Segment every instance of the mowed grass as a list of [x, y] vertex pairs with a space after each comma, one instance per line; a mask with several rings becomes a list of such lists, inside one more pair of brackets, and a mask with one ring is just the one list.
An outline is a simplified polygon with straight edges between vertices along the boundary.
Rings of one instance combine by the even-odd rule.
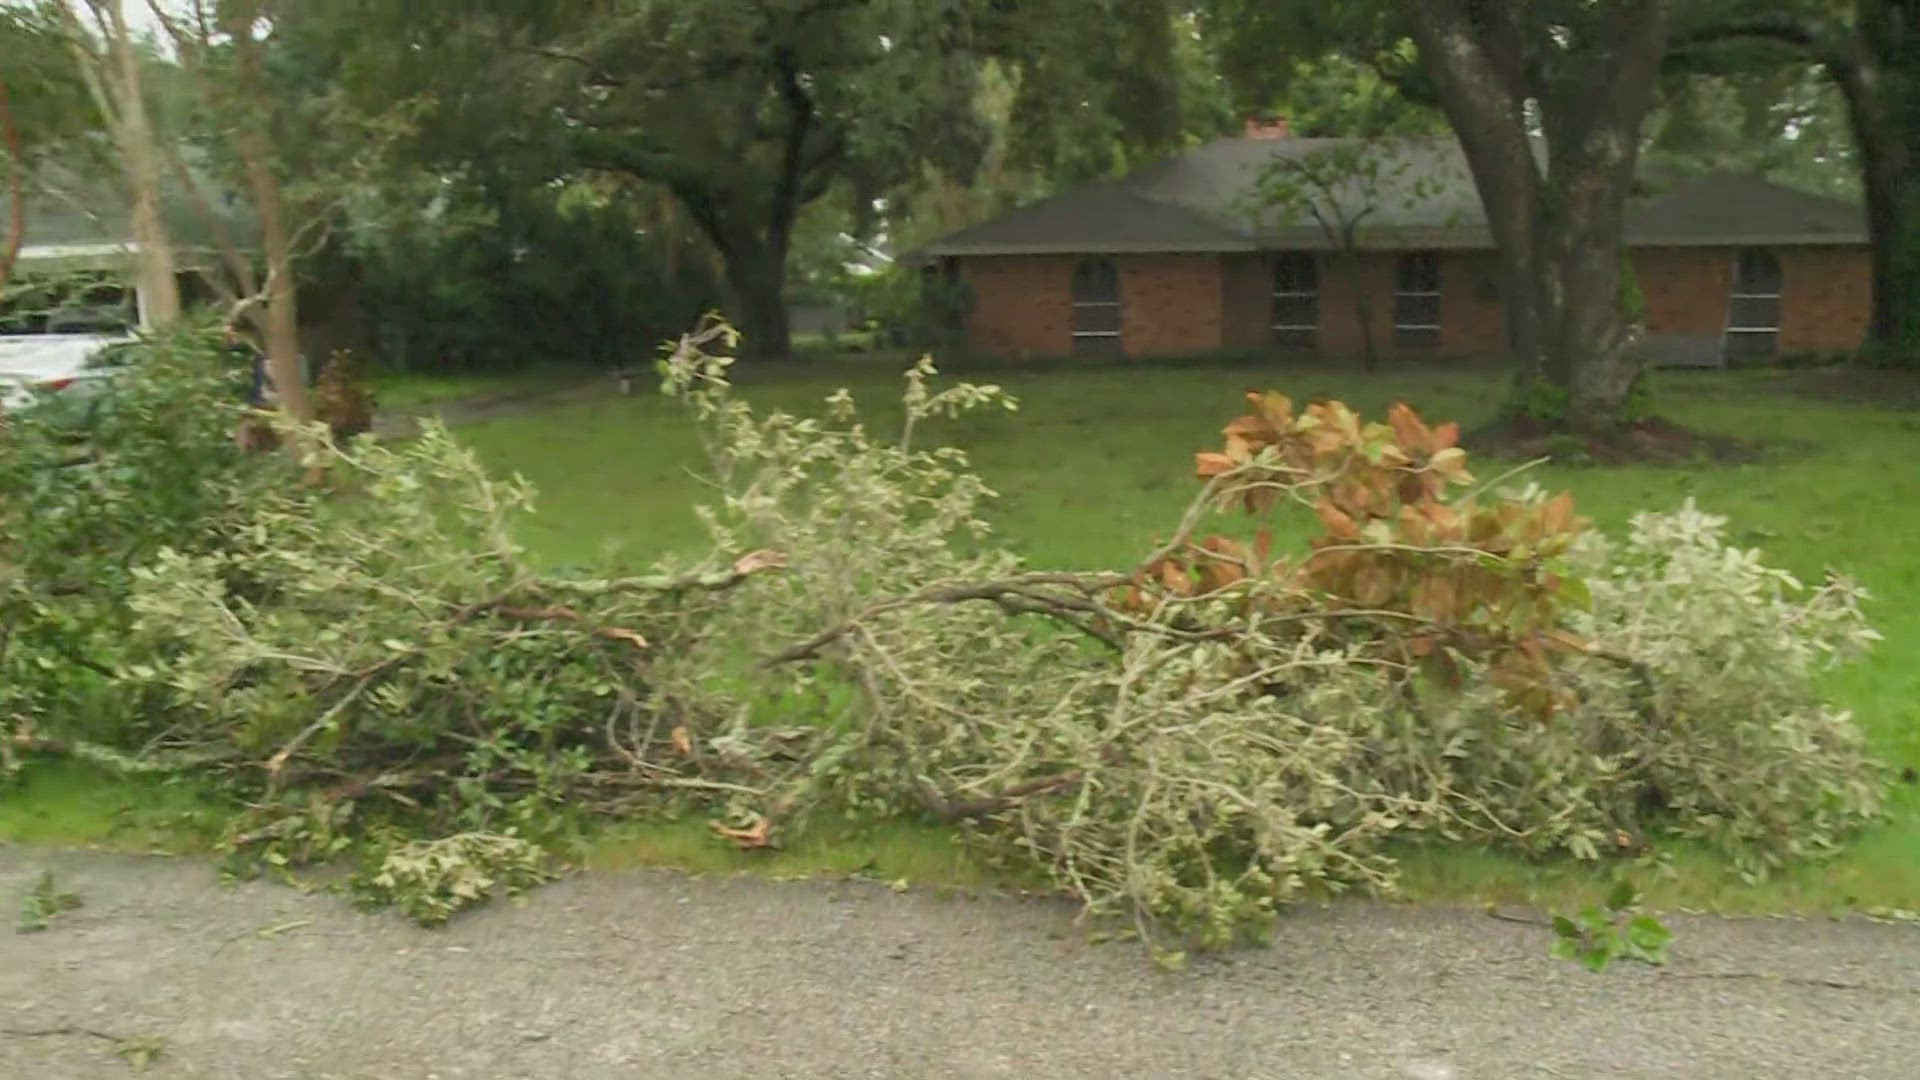
[[[1623, 530], [1634, 511], [1675, 507], [1688, 497], [1731, 519], [1735, 539], [1812, 582], [1831, 566], [1851, 574], [1873, 591], [1872, 618], [1886, 639], [1873, 657], [1832, 677], [1830, 693], [1852, 711], [1893, 768], [1920, 767], [1920, 550], [1920, 413], [1801, 398], [1784, 372], [1663, 373], [1656, 383], [1661, 411], [1686, 425], [1766, 441], [1772, 447], [1757, 463], [1685, 467], [1543, 468], [1530, 475], [1548, 487], [1569, 489], [1600, 528]], [[1021, 400], [1017, 414], [994, 412], [929, 426], [922, 436], [962, 446], [999, 496], [990, 514], [1002, 540], [1044, 569], [1125, 567], [1171, 528], [1193, 492], [1191, 453], [1214, 442], [1249, 388], [1275, 388], [1300, 400], [1334, 396], [1373, 416], [1403, 400], [1432, 420], [1458, 419], [1468, 428], [1492, 416], [1506, 375], [1486, 369], [1399, 369], [1369, 375], [1329, 368], [1193, 368], [986, 372], [970, 378], [1002, 385]], [[552, 564], [640, 566], [666, 553], [696, 549], [704, 540], [691, 507], [710, 494], [698, 480], [699, 454], [692, 427], [672, 401], [638, 394], [473, 424], [461, 434], [494, 467], [526, 476], [541, 494], [523, 533], [537, 556]], [[1710, 854], [1671, 851], [1671, 870], [1637, 872], [1655, 902], [1731, 910], [1829, 910], [1853, 906], [1920, 909], [1920, 788], [1896, 782], [1889, 819], [1832, 862], [1796, 868], [1760, 886], [1742, 881]], [[1529, 864], [1497, 852], [1423, 847], [1403, 853], [1406, 892], [1416, 898], [1489, 901], [1570, 900], [1605, 888], [1593, 869], [1567, 863]], [[850, 386], [872, 425], [886, 431], [898, 422], [899, 373], [869, 362], [743, 375], [740, 393], [757, 408], [813, 412], [835, 387]], [[630, 857], [724, 869], [740, 862], [676, 833], [674, 842], [635, 840]], [[942, 833], [892, 832], [892, 851], [922, 845], [921, 863], [953, 866], [952, 876], [972, 880]], [[798, 862], [826, 870], [865, 858], [829, 846]], [[1483, 478], [1513, 463], [1479, 462]]]

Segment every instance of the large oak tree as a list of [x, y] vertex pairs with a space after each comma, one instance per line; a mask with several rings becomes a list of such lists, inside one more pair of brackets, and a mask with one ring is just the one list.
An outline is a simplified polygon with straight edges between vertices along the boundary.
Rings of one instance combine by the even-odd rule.
[[[1887, 361], [1920, 366], [1920, 182], [1911, 175], [1920, 162], [1920, 0], [1788, 0], [1761, 11], [1735, 0], [1690, 0], [1686, 23], [1677, 34], [1669, 67], [1685, 70], [1716, 65], [1750, 68], [1810, 63], [1821, 67], [1843, 98], [1859, 162], [1873, 256], [1873, 300], [1869, 351]], [[1755, 43], [1772, 44], [1773, 51], [1732, 50]]]
[[[977, 104], [983, 65], [993, 61], [1019, 73], [1015, 119], [1049, 147], [1087, 152], [1059, 155], [1084, 172], [1113, 163], [1115, 142], [1153, 142], [1178, 129], [1178, 81], [1155, 74], [1173, 71], [1172, 7], [1162, 0], [596, 0], [531, 5], [495, 0], [449, 5], [343, 0], [288, 0], [291, 5], [338, 16], [342, 79], [357, 93], [432, 99], [419, 147], [440, 168], [514, 159], [559, 181], [586, 169], [615, 174], [670, 192], [720, 256], [749, 352], [779, 357], [790, 350], [783, 290], [796, 225], [804, 209], [836, 192], [864, 206], [931, 167], [966, 181], [989, 141]], [[1130, 112], [1128, 123], [1100, 123], [1116, 112]]]

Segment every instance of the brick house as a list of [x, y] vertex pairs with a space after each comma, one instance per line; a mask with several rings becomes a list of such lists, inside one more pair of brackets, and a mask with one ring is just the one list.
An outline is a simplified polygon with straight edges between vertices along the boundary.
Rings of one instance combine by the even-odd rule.
[[[1463, 156], [1451, 138], [1364, 144], [1397, 163], [1386, 175], [1332, 189], [1322, 218], [1359, 220], [1350, 252], [1332, 241], [1306, 202], [1286, 221], [1252, 207], [1257, 181], [1277, 155], [1308, 159], [1353, 141], [1297, 138], [1250, 126], [1249, 137], [1216, 140], [1117, 180], [1077, 187], [940, 239], [907, 256], [931, 274], [965, 284], [967, 348], [978, 354], [1017, 358], [1093, 354], [1151, 358], [1243, 349], [1354, 358], [1365, 347], [1356, 290], [1365, 290], [1377, 354], [1394, 358], [1493, 358], [1506, 351], [1495, 250]], [[1628, 209], [1627, 248], [1646, 302], [1647, 350], [1655, 363], [1709, 365], [1773, 355], [1851, 352], [1865, 337], [1870, 307], [1869, 259], [1863, 210], [1853, 204], [1800, 192], [1748, 175], [1726, 174], [1691, 180], [1633, 200]]]

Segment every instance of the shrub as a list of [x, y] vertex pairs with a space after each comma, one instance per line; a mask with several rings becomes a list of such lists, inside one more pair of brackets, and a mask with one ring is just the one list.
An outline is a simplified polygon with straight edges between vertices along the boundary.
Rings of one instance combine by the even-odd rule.
[[214, 334], [202, 328], [144, 339], [124, 351], [126, 367], [85, 428], [75, 430], [69, 417], [31, 408], [0, 418], [0, 725], [33, 719], [43, 733], [89, 732], [139, 710], [112, 675], [125, 654], [135, 569], [164, 548], [205, 552], [222, 546], [253, 495], [285, 480], [284, 462], [244, 459], [233, 446], [233, 429], [241, 413], [245, 372], [233, 369]]

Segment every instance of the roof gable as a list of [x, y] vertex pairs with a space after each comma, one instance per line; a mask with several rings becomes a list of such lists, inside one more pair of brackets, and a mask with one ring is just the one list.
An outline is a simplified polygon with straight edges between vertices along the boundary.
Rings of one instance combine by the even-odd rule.
[[1737, 244], [1756, 245], [1866, 243], [1867, 227], [1863, 206], [1842, 200], [1816, 195], [1779, 185], [1754, 174], [1723, 173], [1703, 177], [1683, 184], [1666, 193], [1631, 205], [1626, 219], [1629, 244]]
[[1110, 182], [1073, 189], [1015, 209], [987, 221], [948, 236], [923, 249], [924, 254], [1046, 254], [1250, 251], [1256, 249], [1251, 237], [1194, 210], [1172, 202], [1150, 198], [1131, 189], [1125, 182]]
[[[1214, 141], [1144, 167], [1125, 178], [1071, 189], [926, 245], [916, 256], [1061, 253], [1202, 252], [1330, 247], [1325, 231], [1304, 207], [1284, 221], [1257, 206], [1253, 198], [1262, 174], [1276, 158], [1303, 158], [1360, 140], [1228, 138]], [[1808, 243], [1865, 243], [1864, 216], [1857, 205], [1789, 189], [1756, 176], [1720, 175], [1690, 181], [1654, 198], [1631, 200], [1627, 210], [1627, 242], [1637, 245], [1734, 245]], [[1493, 247], [1483, 209], [1463, 152], [1452, 138], [1381, 140], [1373, 144], [1386, 162], [1370, 195], [1358, 181], [1336, 186], [1330, 200], [1338, 218], [1365, 212], [1360, 245], [1377, 249]]]

